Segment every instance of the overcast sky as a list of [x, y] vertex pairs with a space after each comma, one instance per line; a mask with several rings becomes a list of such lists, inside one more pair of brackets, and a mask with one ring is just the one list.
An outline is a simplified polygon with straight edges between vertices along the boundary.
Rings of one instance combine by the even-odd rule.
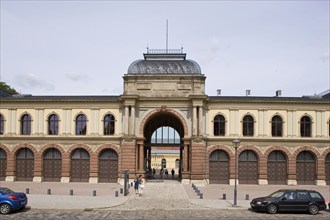
[[132, 61], [142, 59], [147, 47], [154, 49], [164, 49], [166, 45], [166, 19], [169, 23], [169, 48], [176, 49], [183, 47], [188, 59], [198, 62], [206, 78], [206, 95], [216, 95], [216, 89], [221, 89], [224, 96], [234, 96], [245, 95], [245, 89], [251, 89], [251, 96], [274, 96], [276, 90], [282, 90], [282, 96], [297, 96], [318, 94], [330, 88], [329, 27], [329, 0], [319, 1], [165, 1], [158, 2], [148, 1], [8, 1], [1, 0], [1, 79], [21, 93], [36, 95], [121, 95], [123, 91], [123, 77]]

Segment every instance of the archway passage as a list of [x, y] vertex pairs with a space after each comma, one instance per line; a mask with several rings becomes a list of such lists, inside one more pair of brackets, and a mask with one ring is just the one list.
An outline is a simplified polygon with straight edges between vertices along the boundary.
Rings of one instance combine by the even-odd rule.
[[[182, 139], [184, 136], [184, 129], [180, 120], [172, 113], [166, 111], [155, 113], [147, 122], [144, 128], [144, 135], [145, 139], [143, 153], [139, 148], [139, 164], [143, 164], [143, 168], [146, 172], [146, 177], [149, 179], [178, 179], [181, 175], [182, 168], [181, 164], [183, 152], [183, 143]], [[174, 173], [172, 177], [172, 169]]]
[[61, 180], [62, 162], [61, 155], [60, 151], [54, 148], [51, 148], [46, 151], [43, 157], [43, 180], [45, 181], [54, 182], [58, 182]]
[[229, 182], [229, 158], [226, 152], [222, 150], [216, 150], [210, 155], [209, 166], [209, 170], [210, 176], [209, 178], [210, 184], [228, 184]]
[[30, 149], [26, 148], [21, 148], [23, 149], [20, 149], [16, 156], [16, 180], [19, 181], [31, 181], [33, 180], [34, 172], [33, 174], [34, 168], [34, 155], [32, 151]]
[[104, 149], [106, 150], [102, 150], [99, 156], [99, 182], [117, 183], [118, 179], [118, 155], [114, 150], [110, 149]]

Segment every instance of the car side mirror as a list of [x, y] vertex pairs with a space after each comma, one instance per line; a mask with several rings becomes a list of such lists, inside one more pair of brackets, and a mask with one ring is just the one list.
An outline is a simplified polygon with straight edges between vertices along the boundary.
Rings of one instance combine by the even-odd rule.
[[283, 201], [287, 200], [284, 196], [281, 200]]

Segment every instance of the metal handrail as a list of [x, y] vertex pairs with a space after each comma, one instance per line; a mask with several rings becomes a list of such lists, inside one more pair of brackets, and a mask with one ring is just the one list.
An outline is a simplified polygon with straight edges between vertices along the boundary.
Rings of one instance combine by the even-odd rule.
[[150, 54], [181, 54], [183, 53], [183, 49], [147, 49], [147, 53]]

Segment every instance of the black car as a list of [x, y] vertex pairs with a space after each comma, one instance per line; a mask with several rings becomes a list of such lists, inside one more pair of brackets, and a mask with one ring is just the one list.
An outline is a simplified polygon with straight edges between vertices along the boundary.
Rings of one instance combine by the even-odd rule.
[[292, 211], [297, 212], [308, 212], [313, 215], [317, 214], [321, 210], [326, 210], [326, 203], [324, 197], [318, 192], [313, 190], [286, 189], [280, 190], [273, 193], [268, 196], [264, 197], [256, 198], [249, 203], [253, 210], [267, 212], [271, 214], [274, 214], [278, 212], [288, 212]]

